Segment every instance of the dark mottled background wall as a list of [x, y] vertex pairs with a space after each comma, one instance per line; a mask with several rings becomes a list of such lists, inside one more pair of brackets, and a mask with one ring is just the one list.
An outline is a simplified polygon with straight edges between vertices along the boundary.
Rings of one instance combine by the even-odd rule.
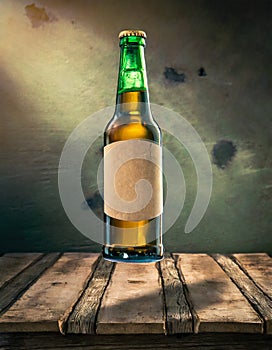
[[[180, 113], [194, 126], [204, 141], [213, 162], [214, 185], [210, 204], [204, 218], [191, 234], [184, 234], [184, 225], [194, 203], [196, 178], [192, 161], [185, 159], [178, 146], [165, 138], [183, 167], [188, 191], [183, 212], [177, 222], [164, 237], [166, 250], [200, 252], [272, 251], [271, 232], [271, 164], [272, 64], [272, 1], [227, 0], [135, 1], [81, 0], [77, 1], [51, 0], [33, 2], [1, 0], [0, 5], [0, 184], [0, 223], [1, 251], [100, 250], [99, 246], [81, 235], [72, 225], [64, 213], [58, 194], [57, 177], [59, 158], [66, 139], [73, 129], [89, 115], [103, 108], [114, 104], [119, 54], [117, 35], [121, 29], [138, 28], [146, 30], [148, 37], [146, 55], [151, 101]], [[97, 151], [93, 150], [93, 158], [89, 166], [95, 171]]]

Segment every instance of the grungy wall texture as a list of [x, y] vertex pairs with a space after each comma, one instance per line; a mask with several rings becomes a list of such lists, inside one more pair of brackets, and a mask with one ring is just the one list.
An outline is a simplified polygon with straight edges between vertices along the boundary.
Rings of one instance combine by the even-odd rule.
[[[193, 125], [205, 143], [213, 163], [214, 184], [210, 204], [204, 218], [192, 233], [184, 234], [184, 226], [195, 199], [196, 181], [194, 166], [177, 144], [166, 135], [165, 142], [182, 165], [187, 187], [187, 195], [183, 211], [176, 223], [164, 236], [165, 248], [172, 251], [195, 252], [235, 252], [272, 251], [271, 232], [271, 164], [272, 64], [272, 1], [225, 0], [135, 1], [81, 0], [77, 1], [51, 0], [30, 1], [18, 0], [1, 0], [0, 5], [0, 118], [0, 225], [1, 251], [99, 250], [100, 246], [89, 240], [74, 228], [65, 214], [60, 201], [57, 183], [58, 163], [65, 141], [74, 128], [89, 115], [115, 103], [116, 86], [119, 52], [117, 34], [124, 29], [137, 28], [145, 30], [149, 36], [146, 56], [151, 102], [162, 105], [181, 114]], [[90, 157], [89, 169], [96, 171], [99, 151], [94, 149]], [[97, 200], [89, 183], [90, 201]]]

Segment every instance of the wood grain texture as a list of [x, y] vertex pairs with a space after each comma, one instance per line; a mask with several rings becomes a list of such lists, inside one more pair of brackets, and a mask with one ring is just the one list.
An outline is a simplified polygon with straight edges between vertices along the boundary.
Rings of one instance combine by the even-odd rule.
[[9, 253], [0, 257], [0, 267], [1, 265], [0, 274], [0, 288], [11, 279], [15, 277], [17, 274], [21, 272], [28, 266], [36, 260], [42, 256], [42, 254], [40, 253]]
[[11, 280], [0, 289], [0, 314], [2, 313], [15, 302], [20, 295], [33, 283], [34, 283], [45, 270], [55, 262], [60, 255], [59, 253], [51, 253], [44, 256], [19, 274]]
[[18, 333], [0, 334], [0, 350], [7, 350], [77, 350], [145, 350], [158, 350], [162, 349], [181, 350], [185, 349], [188, 350], [271, 350], [272, 336], [261, 334], [238, 334], [210, 333], [188, 334], [181, 336], [168, 336], [156, 334], [134, 335], [105, 335], [101, 336], [87, 335], [68, 335], [64, 336], [52, 332], [48, 333]]
[[271, 299], [260, 290], [256, 285], [240, 268], [230, 257], [217, 254], [212, 255], [216, 261], [228, 275], [250, 302], [253, 307], [259, 312], [265, 321], [265, 332], [272, 334], [272, 303]]
[[92, 277], [83, 293], [68, 318], [65, 327], [68, 333], [73, 333], [94, 334], [96, 331], [96, 323], [97, 315], [100, 305], [103, 294], [108, 284], [110, 277], [115, 265], [112, 263], [101, 258], [94, 272]]
[[[27, 331], [31, 332], [48, 331], [58, 331], [58, 321], [67, 308], [78, 298], [78, 294], [87, 277], [91, 274], [93, 264], [97, 261], [98, 254], [84, 253], [66, 253], [56, 261], [57, 254], [46, 255], [51, 258], [50, 265], [55, 262], [39, 279], [36, 283], [31, 286], [8, 310], [0, 319], [0, 331], [4, 332]], [[41, 260], [41, 263], [45, 264], [46, 260]]]
[[79, 285], [78, 292], [73, 299], [73, 301], [71, 298], [70, 304], [58, 319], [58, 324], [60, 332], [64, 335], [66, 334], [67, 330], [68, 320], [80, 298], [82, 294], [86, 288], [92, 275], [100, 261], [101, 257], [99, 254], [91, 254], [91, 258], [95, 260], [92, 261], [91, 267], [89, 270], [87, 266], [87, 268], [85, 278], [81, 284]]
[[101, 308], [98, 315], [97, 330], [97, 334], [129, 334], [152, 333], [165, 333], [165, 326], [163, 316], [163, 311], [162, 288], [160, 284], [160, 280], [158, 271], [154, 263], [142, 264], [135, 264], [117, 263], [109, 285], [103, 298]]
[[177, 265], [184, 277], [194, 309], [199, 318], [199, 323], [194, 330], [196, 332], [235, 332], [260, 333], [263, 331], [263, 324], [257, 313], [255, 312], [241, 292], [212, 258], [205, 254], [175, 254], [177, 261]]
[[249, 254], [232, 254], [236, 261], [239, 265], [252, 279], [256, 285], [260, 288], [272, 299], [272, 258], [267, 254], [260, 253]]
[[[205, 254], [174, 254], [175, 261], [169, 254], [165, 254], [165, 259], [157, 264], [129, 264], [121, 263], [115, 264], [102, 259], [99, 254], [85, 253], [66, 253], [60, 257], [60, 253], [34, 255], [25, 254], [25, 259], [19, 254], [7, 254], [0, 257], [0, 268], [2, 279], [2, 286], [0, 290], [0, 305], [2, 312], [0, 319], [0, 332], [40, 332], [49, 331], [53, 332], [98, 334], [109, 335], [120, 334], [124, 337], [128, 334], [169, 334], [197, 332], [202, 333], [212, 332], [261, 333], [264, 329], [271, 334], [271, 324], [272, 302], [269, 297], [271, 280], [269, 276], [270, 270], [270, 257], [265, 254], [235, 254], [231, 257], [216, 254], [211, 257]], [[3, 266], [12, 270], [5, 275]], [[19, 261], [17, 271], [14, 262]], [[104, 345], [97, 342], [102, 349]], [[120, 350], [124, 344], [122, 339]]]
[[166, 322], [166, 328], [167, 334], [186, 333], [193, 333], [193, 324], [192, 315], [189, 306], [187, 302], [183, 285], [181, 281], [173, 259], [170, 254], [165, 254], [165, 258], [159, 264], [160, 272], [162, 277], [165, 302]]

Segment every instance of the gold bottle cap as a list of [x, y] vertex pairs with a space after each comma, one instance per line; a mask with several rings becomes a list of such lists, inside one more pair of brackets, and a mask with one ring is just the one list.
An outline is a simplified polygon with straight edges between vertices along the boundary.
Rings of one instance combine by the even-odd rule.
[[122, 37], [133, 36], [138, 36], [142, 37], [146, 39], [146, 37], [147, 37], [145, 32], [141, 30], [124, 30], [119, 33], [119, 39], [124, 38]]

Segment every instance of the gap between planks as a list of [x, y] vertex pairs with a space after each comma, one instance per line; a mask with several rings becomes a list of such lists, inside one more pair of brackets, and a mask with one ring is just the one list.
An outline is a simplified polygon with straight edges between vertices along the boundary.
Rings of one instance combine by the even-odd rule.
[[163, 292], [164, 298], [164, 307], [165, 317], [166, 327], [165, 325], [166, 334], [187, 333], [193, 333], [193, 317], [196, 315], [192, 315], [188, 301], [188, 295], [186, 292], [186, 287], [181, 280], [174, 260], [170, 253], [165, 253], [162, 261], [157, 264], [157, 267], [159, 271], [162, 283]]
[[225, 272], [233, 282], [239, 289], [259, 315], [264, 321], [264, 332], [272, 335], [272, 301], [256, 284], [252, 279], [248, 277], [236, 262], [229, 256], [218, 254], [211, 255], [218, 264]]
[[35, 259], [12, 278], [5, 283], [0, 290], [0, 315], [4, 313], [18, 300], [33, 283], [37, 281], [44, 271], [53, 264], [59, 257], [61, 253], [51, 253], [40, 256]]
[[100, 257], [99, 261], [86, 287], [75, 304], [68, 311], [63, 319], [59, 321], [59, 325], [61, 333], [70, 333], [95, 334], [96, 332], [97, 315], [101, 304], [104, 293], [107, 287], [115, 266], [115, 264]]
[[13, 279], [20, 273], [21, 273], [32, 264], [33, 264], [41, 258], [41, 257], [45, 255], [41, 253], [8, 253], [6, 254], [1, 256], [0, 259], [0, 267], [1, 265], [0, 274], [0, 288], [1, 288]]
[[250, 305], [247, 300], [236, 286], [218, 264], [209, 256], [205, 254], [173, 254], [177, 260], [177, 265], [183, 277], [188, 289], [192, 305], [198, 317], [199, 321], [194, 330], [195, 333], [202, 332], [228, 332], [251, 333], [262, 333], [263, 329], [263, 323], [259, 316]]
[[271, 257], [267, 254], [263, 253], [257, 253], [245, 254], [239, 253], [241, 254], [232, 254], [233, 259], [239, 266], [248, 277], [252, 280], [255, 285], [259, 288], [272, 300], [272, 261]]
[[86, 279], [92, 271], [92, 267], [97, 259], [98, 254], [84, 253], [65, 253], [58, 259], [52, 260], [50, 266], [40, 277], [34, 284], [30, 286], [20, 298], [4, 313], [0, 319], [0, 331], [5, 332], [17, 331], [22, 332], [26, 332], [59, 331], [58, 322], [62, 315], [78, 296], [79, 292], [84, 285]]

